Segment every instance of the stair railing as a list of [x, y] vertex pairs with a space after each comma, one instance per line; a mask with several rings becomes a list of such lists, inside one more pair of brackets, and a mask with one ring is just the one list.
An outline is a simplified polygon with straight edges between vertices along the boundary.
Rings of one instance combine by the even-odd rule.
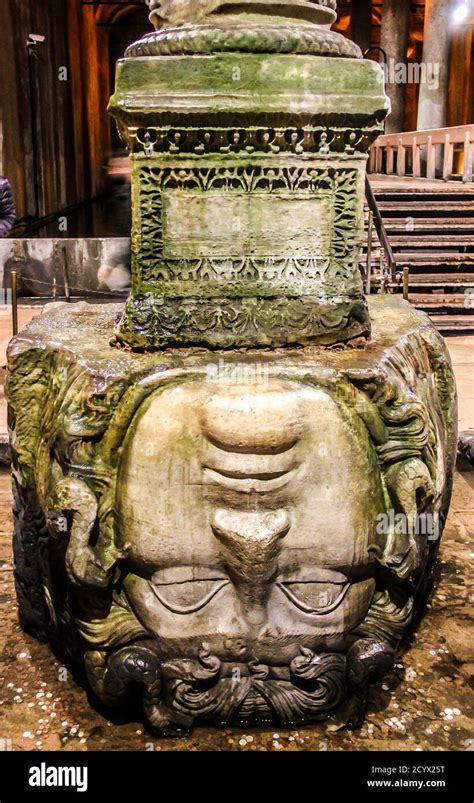
[[381, 214], [371, 185], [368, 177], [366, 177], [365, 188], [366, 199], [369, 210], [369, 218], [367, 238], [366, 290], [366, 293], [370, 295], [372, 275], [372, 241], [373, 227], [375, 228], [381, 248], [384, 254], [389, 275], [387, 280], [393, 280], [396, 268], [397, 267], [393, 252]]

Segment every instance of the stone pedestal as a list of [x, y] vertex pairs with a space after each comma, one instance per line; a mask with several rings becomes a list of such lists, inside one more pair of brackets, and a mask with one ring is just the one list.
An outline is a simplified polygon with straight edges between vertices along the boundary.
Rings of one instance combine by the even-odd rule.
[[[158, 5], [151, 18], [163, 27], [129, 47], [117, 70], [116, 90], [109, 107], [132, 154], [133, 214], [132, 253], [133, 290], [118, 330], [119, 340], [135, 349], [192, 344], [216, 348], [343, 342], [370, 335], [370, 324], [359, 273], [359, 259], [363, 233], [364, 184], [368, 147], [382, 130], [388, 108], [380, 67], [362, 59], [358, 46], [328, 29], [335, 4], [306, 2], [216, 3]], [[186, 24], [175, 26], [185, 14]]]
[[22, 626], [56, 645], [67, 659], [84, 666], [92, 689], [110, 707], [141, 700], [149, 727], [161, 734], [181, 733], [195, 722], [286, 725], [311, 722], [331, 714], [349, 726], [361, 723], [368, 684], [391, 669], [396, 647], [424, 605], [449, 501], [456, 441], [455, 400], [452, 371], [444, 344], [425, 315], [391, 297], [371, 299], [372, 339], [363, 348], [330, 350], [317, 348], [216, 352], [187, 348], [140, 355], [109, 347], [121, 306], [56, 305], [32, 322], [10, 345], [8, 387], [15, 496], [15, 568]]

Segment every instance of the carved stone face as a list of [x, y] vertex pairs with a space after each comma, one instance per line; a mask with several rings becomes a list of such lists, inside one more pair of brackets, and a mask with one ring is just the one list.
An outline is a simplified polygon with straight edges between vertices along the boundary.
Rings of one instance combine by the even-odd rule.
[[[392, 670], [396, 650], [424, 602], [449, 501], [451, 473], [456, 444], [455, 390], [444, 342], [413, 309], [394, 298], [373, 298], [374, 339], [367, 348], [217, 354], [206, 352], [131, 355], [107, 346], [116, 318], [116, 308], [85, 305], [40, 316], [12, 346], [9, 387], [15, 471], [15, 551], [21, 621], [64, 648], [71, 662], [83, 664], [90, 686], [105, 705], [118, 707], [140, 699], [148, 726], [160, 735], [177, 735], [198, 723], [290, 726], [333, 716], [340, 725], [358, 728], [364, 717], [368, 686]], [[437, 533], [416, 530], [419, 515], [441, 522]], [[38, 376], [49, 394], [43, 405], [38, 405]], [[91, 344], [98, 346], [92, 362]]]
[[197, 652], [203, 643], [223, 661], [259, 661], [275, 665], [293, 660], [302, 646], [318, 652], [344, 650], [347, 635], [366, 617], [374, 591], [375, 559], [370, 547], [375, 543], [376, 514], [384, 507], [380, 477], [372, 447], [362, 423], [322, 389], [290, 381], [271, 379], [235, 385], [228, 382], [192, 381], [155, 392], [138, 410], [126, 439], [118, 480], [117, 513], [120, 547], [129, 546], [125, 591], [137, 619], [158, 639], [163, 657], [184, 656]]

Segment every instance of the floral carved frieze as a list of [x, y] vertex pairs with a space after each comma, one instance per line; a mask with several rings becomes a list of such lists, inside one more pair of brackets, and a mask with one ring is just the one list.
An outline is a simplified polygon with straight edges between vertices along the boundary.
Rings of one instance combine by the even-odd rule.
[[[147, 165], [137, 162], [139, 193], [139, 220], [140, 250], [132, 256], [137, 262], [142, 282], [191, 281], [264, 281], [272, 284], [271, 294], [278, 295], [278, 282], [305, 280], [310, 282], [309, 289], [314, 295], [319, 280], [324, 279], [328, 292], [329, 271], [340, 277], [352, 270], [360, 243], [360, 233], [357, 226], [358, 204], [357, 194], [358, 172], [353, 168], [321, 168], [314, 166], [291, 167], [245, 166], [168, 167]], [[323, 204], [325, 232], [313, 231], [300, 256], [292, 255], [298, 243], [286, 254], [272, 242], [270, 255], [233, 254], [228, 252], [223, 256], [202, 254], [191, 258], [166, 258], [163, 206], [169, 193], [179, 192], [184, 208], [194, 197], [200, 201], [207, 194], [211, 203], [217, 203], [216, 213], [219, 214], [218, 201], [235, 194], [238, 199], [265, 197], [273, 193], [278, 199], [304, 203], [313, 200]], [[229, 239], [237, 237], [233, 219], [229, 231]], [[195, 244], [197, 249], [205, 247], [202, 239]], [[219, 217], [218, 224], [221, 230], [224, 224]], [[239, 205], [232, 209], [238, 215]], [[263, 225], [257, 234], [262, 235]]]

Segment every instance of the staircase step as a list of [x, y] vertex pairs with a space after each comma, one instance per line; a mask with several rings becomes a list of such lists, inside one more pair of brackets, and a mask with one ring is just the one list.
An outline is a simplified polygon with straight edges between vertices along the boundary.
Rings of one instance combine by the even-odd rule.
[[424, 252], [420, 250], [416, 252], [408, 251], [401, 253], [395, 253], [394, 255], [397, 265], [408, 265], [412, 264], [431, 266], [435, 267], [443, 265], [452, 266], [469, 267], [474, 264], [474, 253], [466, 253], [466, 254], [426, 251]]
[[[474, 287], [474, 273], [450, 273], [436, 274], [430, 273], [428, 274], [423, 273], [419, 274], [410, 274], [409, 282], [410, 286], [427, 285], [431, 287], [444, 287], [449, 286]], [[392, 282], [392, 286], [399, 286], [399, 282]]]
[[458, 333], [465, 333], [474, 334], [474, 316], [466, 315], [454, 315], [430, 314], [430, 319], [441, 334]]
[[[415, 277], [425, 275], [432, 277], [434, 281], [448, 279], [453, 283], [457, 282], [457, 277], [465, 277], [465, 280], [471, 282], [474, 278], [474, 262], [462, 263], [458, 265], [429, 264], [427, 265], [422, 262], [413, 262], [408, 265], [410, 273], [410, 277]], [[402, 275], [403, 271], [402, 268], [408, 263], [398, 263], [394, 272]]]
[[424, 216], [428, 213], [439, 214], [451, 213], [459, 216], [460, 213], [469, 215], [474, 215], [474, 200], [465, 201], [447, 200], [434, 203], [421, 199], [417, 201], [400, 200], [392, 202], [376, 199], [381, 212], [399, 215], [403, 215], [407, 212], [413, 213], [417, 213]]
[[414, 306], [420, 309], [438, 308], [451, 309], [462, 309], [472, 313], [474, 319], [474, 305], [471, 311], [468, 305], [470, 297], [474, 301], [472, 294], [437, 294], [423, 294], [410, 292], [409, 297], [410, 302]]
[[416, 231], [412, 232], [408, 232], [403, 236], [398, 235], [389, 237], [392, 248], [408, 246], [418, 248], [429, 248], [474, 247], [474, 236], [459, 234], [450, 235], [444, 233], [440, 229], [437, 235], [425, 234]]
[[383, 221], [387, 232], [396, 232], [403, 231], [414, 236], [418, 232], [439, 234], [440, 230], [444, 232], [449, 229], [455, 232], [459, 230], [474, 233], [474, 214], [472, 218], [439, 218], [438, 216], [431, 218], [417, 218], [413, 229], [407, 227], [407, 221], [403, 218], [383, 217]]
[[[474, 202], [474, 189], [467, 190], [464, 186], [461, 191], [453, 192], [445, 190], [441, 192], [417, 191], [387, 191], [387, 192], [376, 190], [374, 194], [377, 200], [394, 203], [413, 199], [416, 202], [444, 203], [442, 202], [459, 203]], [[472, 183], [471, 187], [474, 187]]]

